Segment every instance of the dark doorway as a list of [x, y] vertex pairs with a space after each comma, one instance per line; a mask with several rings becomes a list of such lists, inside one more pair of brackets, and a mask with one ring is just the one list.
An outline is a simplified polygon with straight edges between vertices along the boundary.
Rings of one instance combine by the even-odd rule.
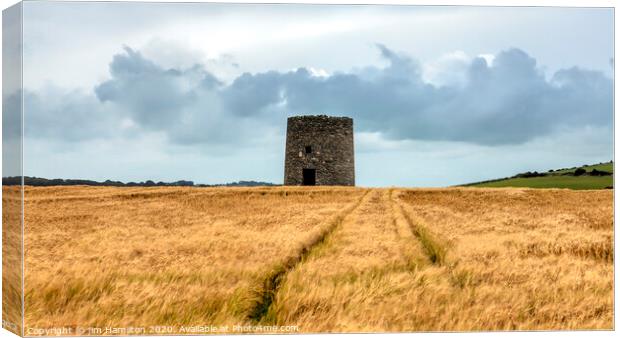
[[314, 169], [303, 169], [303, 185], [308, 186], [312, 186], [316, 185], [316, 170]]

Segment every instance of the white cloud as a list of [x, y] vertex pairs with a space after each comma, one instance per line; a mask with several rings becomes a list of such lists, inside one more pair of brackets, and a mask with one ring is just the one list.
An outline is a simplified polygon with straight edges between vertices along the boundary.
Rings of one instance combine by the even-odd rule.
[[495, 60], [495, 55], [493, 54], [485, 53], [483, 53], [478, 55], [478, 57], [484, 58], [486, 62], [489, 66], [493, 66], [494, 58]]
[[311, 67], [308, 67], [308, 69], [311, 75], [315, 77], [324, 78], [331, 76], [331, 74], [324, 69]]
[[467, 76], [466, 72], [471, 62], [472, 58], [462, 51], [458, 50], [453, 52], [442, 55], [436, 60], [426, 62], [422, 66], [423, 71], [422, 75], [424, 80], [437, 86], [461, 86], [465, 85], [466, 77]]

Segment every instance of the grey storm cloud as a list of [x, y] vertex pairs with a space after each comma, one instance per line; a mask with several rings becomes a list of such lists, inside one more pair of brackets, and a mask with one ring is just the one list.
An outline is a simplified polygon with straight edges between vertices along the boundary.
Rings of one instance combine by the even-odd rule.
[[21, 96], [24, 91], [18, 90], [3, 97], [3, 101], [2, 105], [3, 109], [2, 120], [2, 130], [4, 139], [18, 139], [21, 137], [22, 125], [21, 117], [20, 113], [22, 110]]
[[[70, 134], [71, 138], [94, 137], [118, 128], [118, 119], [129, 119], [138, 128], [166, 133], [171, 142], [184, 144], [201, 143], [227, 143], [258, 139], [268, 130], [282, 133], [286, 116], [297, 114], [317, 114], [346, 115], [355, 118], [357, 131], [380, 132], [387, 138], [399, 140], [407, 139], [457, 141], [488, 145], [517, 144], [552, 133], [561, 127], [611, 126], [613, 115], [613, 81], [600, 72], [574, 68], [560, 70], [547, 79], [534, 58], [518, 48], [497, 53], [491, 65], [482, 57], [474, 58], [467, 67], [464, 84], [439, 86], [424, 82], [420, 65], [413, 59], [379, 44], [377, 48], [388, 65], [384, 67], [371, 67], [349, 72], [337, 72], [328, 76], [314, 76], [306, 67], [290, 71], [270, 71], [259, 73], [244, 73], [226, 85], [200, 65], [184, 69], [165, 69], [128, 46], [110, 62], [110, 79], [95, 86], [94, 95], [64, 95], [68, 102], [58, 99], [50, 104], [38, 106], [38, 97], [34, 92], [28, 101], [35, 103], [29, 107], [40, 112], [33, 114], [42, 120], [32, 128], [54, 128], [69, 124], [78, 129]], [[55, 133], [41, 131], [42, 135]]]
[[217, 79], [197, 65], [187, 70], [163, 69], [137, 52], [128, 47], [124, 47], [125, 54], [119, 54], [114, 56], [109, 68], [112, 79], [98, 85], [95, 89], [95, 93], [102, 102], [108, 101], [117, 103], [126, 108], [136, 122], [146, 127], [161, 128], [171, 125], [182, 116], [184, 108], [198, 100], [201, 92], [205, 90], [209, 90], [221, 84]]
[[252, 75], [244, 74], [223, 91], [233, 112], [240, 115], [257, 114], [262, 108], [279, 103], [290, 111], [297, 113], [331, 113], [348, 115], [356, 118], [357, 130], [380, 132], [394, 139], [412, 139], [462, 141], [489, 145], [522, 143], [538, 136], [543, 136], [560, 127], [571, 127], [587, 125], [612, 125], [612, 81], [601, 73], [574, 68], [558, 71], [548, 82], [534, 59], [519, 49], [512, 49], [499, 53], [490, 67], [484, 58], [474, 58], [467, 71], [465, 86], [434, 86], [423, 81], [419, 65], [413, 60], [379, 45], [381, 55], [390, 62], [384, 69], [368, 68], [359, 73], [339, 73], [323, 78], [313, 76], [304, 68], [288, 73], [269, 72]]

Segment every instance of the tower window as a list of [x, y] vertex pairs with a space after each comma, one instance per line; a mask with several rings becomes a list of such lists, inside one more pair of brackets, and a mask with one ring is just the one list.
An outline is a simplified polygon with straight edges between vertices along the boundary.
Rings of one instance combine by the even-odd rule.
[[305, 153], [308, 154], [312, 153], [312, 147], [310, 146], [305, 146]]

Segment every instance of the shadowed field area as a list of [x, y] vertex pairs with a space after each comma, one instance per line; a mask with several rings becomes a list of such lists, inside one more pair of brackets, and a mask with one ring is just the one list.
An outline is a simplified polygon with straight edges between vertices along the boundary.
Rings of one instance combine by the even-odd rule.
[[613, 328], [613, 191], [456, 188], [438, 189], [374, 189], [319, 187], [225, 188], [195, 188], [25, 187], [25, 290], [25, 328], [163, 326], [177, 334], [183, 325], [298, 325], [300, 332], [358, 332], [397, 331]]

